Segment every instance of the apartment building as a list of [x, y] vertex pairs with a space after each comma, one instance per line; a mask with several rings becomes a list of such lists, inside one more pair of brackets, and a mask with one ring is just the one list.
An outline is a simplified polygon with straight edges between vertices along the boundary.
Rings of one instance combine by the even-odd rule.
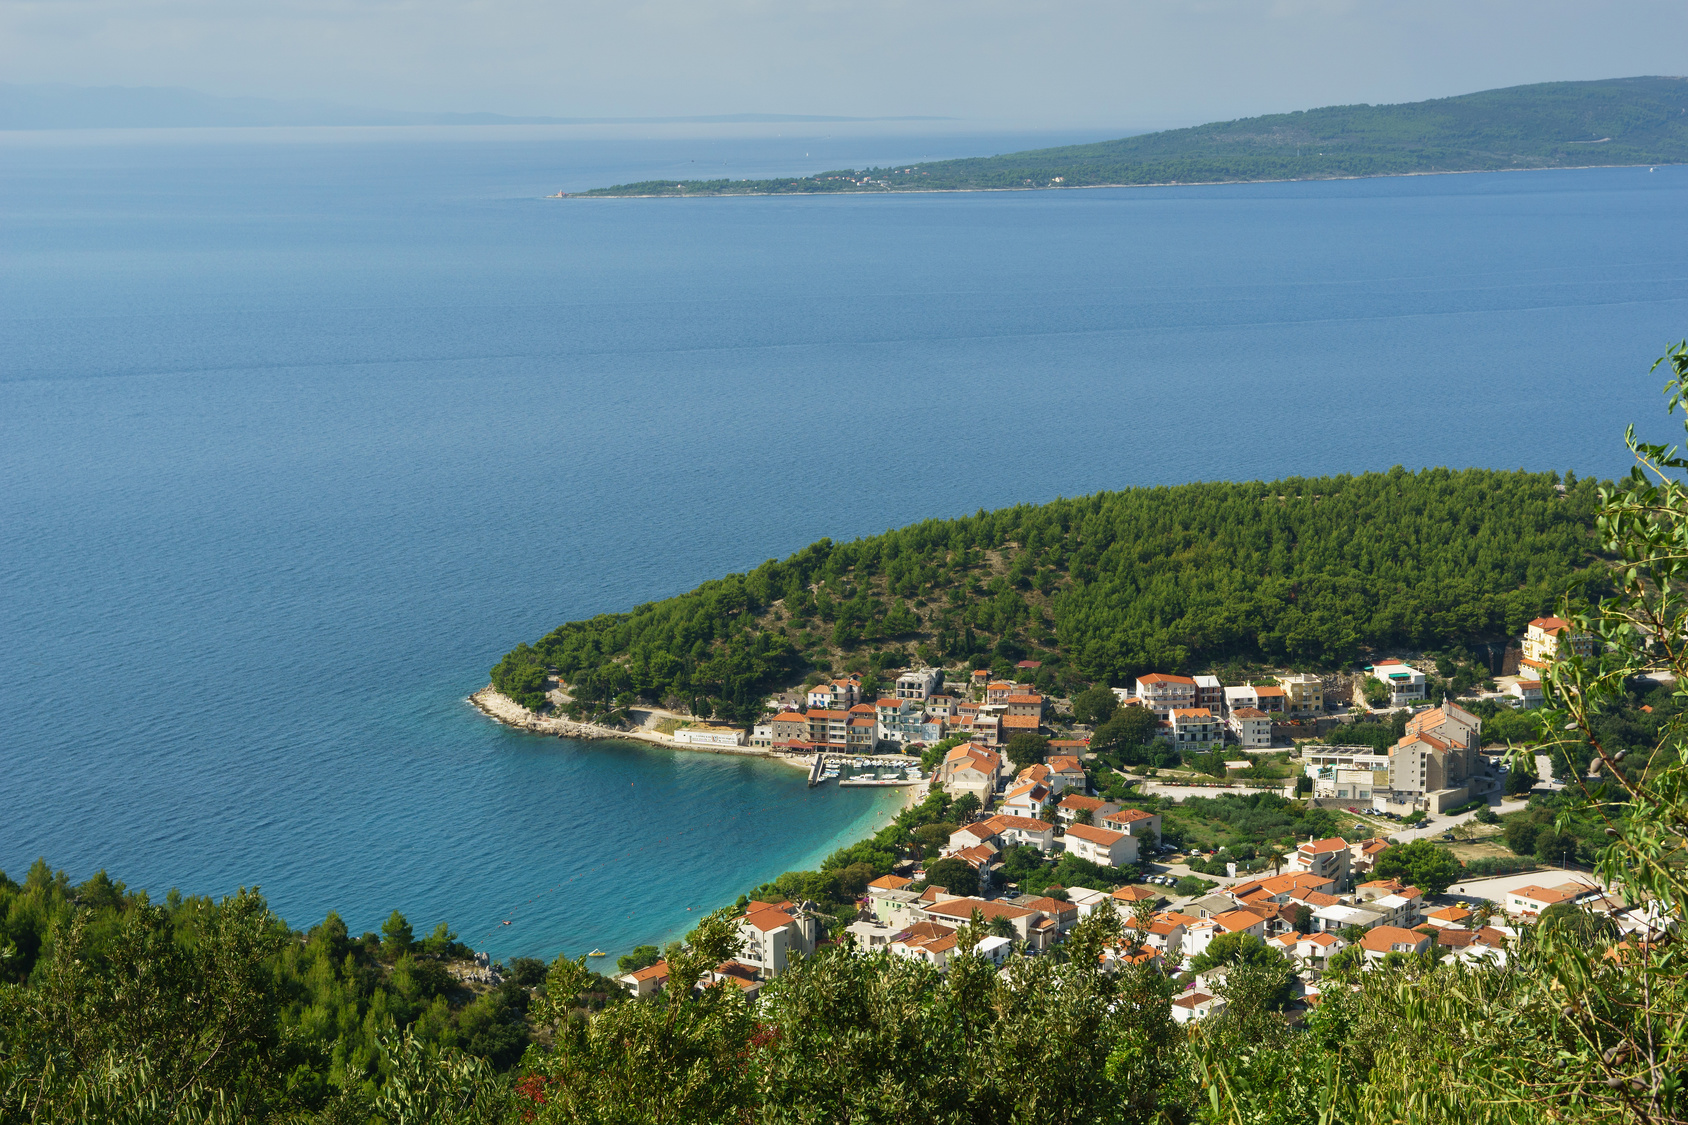
[[1152, 710], [1159, 719], [1165, 720], [1173, 709], [1195, 707], [1196, 683], [1195, 678], [1157, 673], [1151, 673], [1137, 678], [1135, 682], [1135, 695], [1140, 704]]

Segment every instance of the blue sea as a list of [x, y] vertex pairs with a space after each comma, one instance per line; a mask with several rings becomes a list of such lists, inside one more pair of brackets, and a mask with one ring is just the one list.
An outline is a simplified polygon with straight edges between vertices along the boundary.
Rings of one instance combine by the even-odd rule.
[[868, 831], [895, 807], [896, 795], [805, 788], [801, 772], [763, 762], [522, 735], [492, 724], [463, 702], [504, 651], [562, 622], [662, 597], [826, 537], [843, 540], [921, 519], [1124, 486], [1441, 465], [1624, 472], [1623, 426], [1668, 438], [1651, 361], [1688, 330], [1688, 168], [1601, 169], [1292, 184], [1012, 193], [691, 200], [555, 200], [544, 195], [630, 179], [807, 172], [1099, 139], [1096, 135], [969, 135], [861, 125], [677, 129], [254, 130], [0, 135], [0, 868], [15, 878], [39, 855], [80, 881], [101, 866], [132, 886], [218, 895], [253, 884], [298, 928], [337, 910], [357, 933], [399, 909], [423, 932], [442, 920], [494, 956], [611, 950], [680, 935], [700, 913]]

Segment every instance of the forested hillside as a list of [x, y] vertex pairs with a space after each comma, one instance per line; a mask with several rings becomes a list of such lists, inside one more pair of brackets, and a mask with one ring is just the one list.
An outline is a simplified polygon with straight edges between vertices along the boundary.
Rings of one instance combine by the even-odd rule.
[[1300, 179], [1603, 165], [1664, 164], [1688, 161], [1688, 80], [1660, 76], [1594, 81], [1532, 84], [1416, 103], [1335, 106], [1164, 131], [1103, 142], [984, 157], [765, 180], [649, 181], [587, 191], [584, 195], [671, 196], [1051, 188]]
[[549, 667], [559, 671], [577, 700], [604, 705], [637, 699], [749, 718], [769, 689], [796, 680], [808, 667], [889, 669], [909, 662], [1042, 660], [1041, 680], [1054, 691], [1097, 680], [1117, 684], [1148, 670], [1192, 672], [1238, 658], [1330, 667], [1352, 661], [1369, 646], [1426, 648], [1518, 633], [1527, 621], [1552, 606], [1574, 575], [1592, 561], [1590, 527], [1597, 500], [1595, 483], [1550, 474], [1434, 469], [1411, 473], [1398, 468], [1383, 474], [1126, 490], [923, 523], [843, 544], [823, 540], [791, 556], [628, 612], [568, 623], [507, 655], [491, 673], [495, 686], [533, 707]]

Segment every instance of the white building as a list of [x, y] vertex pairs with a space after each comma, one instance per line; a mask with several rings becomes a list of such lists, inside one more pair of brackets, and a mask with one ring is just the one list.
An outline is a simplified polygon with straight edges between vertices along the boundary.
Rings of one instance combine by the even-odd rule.
[[1205, 749], [1223, 740], [1219, 723], [1216, 717], [1204, 707], [1173, 708], [1168, 715], [1169, 725], [1165, 728], [1171, 742], [1184, 749]]
[[1426, 678], [1424, 673], [1404, 663], [1394, 662], [1373, 666], [1370, 674], [1391, 690], [1390, 707], [1402, 707], [1424, 700], [1426, 696]]
[[1105, 866], [1115, 867], [1135, 862], [1138, 855], [1139, 840], [1126, 833], [1091, 826], [1074, 824], [1067, 827], [1065, 836], [1066, 850], [1080, 858]]
[[1505, 687], [1504, 694], [1516, 701], [1514, 705], [1518, 710], [1529, 710], [1540, 707], [1543, 702], [1543, 688], [1540, 679], [1520, 677]]
[[1270, 715], [1252, 706], [1240, 706], [1230, 710], [1227, 719], [1227, 725], [1242, 747], [1249, 749], [1264, 749], [1271, 747], [1273, 739], [1272, 732], [1273, 721]]
[[1196, 682], [1192, 677], [1152, 673], [1137, 678], [1135, 682], [1135, 694], [1140, 703], [1150, 709], [1161, 719], [1166, 719], [1170, 711], [1176, 708], [1189, 708], [1195, 706]]
[[[745, 737], [744, 732], [738, 729], [719, 727], [705, 727], [703, 728], [681, 728], [675, 731], [673, 740], [683, 745], [726, 748], [743, 746]], [[771, 725], [768, 733], [771, 741]]]
[[751, 902], [745, 915], [740, 918], [738, 929], [744, 944], [737, 958], [756, 970], [763, 980], [783, 973], [795, 956], [807, 956], [814, 951], [819, 929], [816, 919], [790, 903], [772, 904]]
[[944, 682], [944, 672], [940, 669], [927, 667], [902, 673], [897, 679], [895, 692], [898, 699], [924, 700], [934, 693]]

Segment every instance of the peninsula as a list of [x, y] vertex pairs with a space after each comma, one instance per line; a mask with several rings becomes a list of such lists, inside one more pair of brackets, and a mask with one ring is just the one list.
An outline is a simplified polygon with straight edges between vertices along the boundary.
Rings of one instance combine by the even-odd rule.
[[[1118, 685], [1147, 672], [1186, 673], [1256, 662], [1336, 669], [1381, 649], [1423, 650], [1516, 635], [1593, 562], [1591, 527], [1598, 500], [1593, 481], [1545, 473], [1394, 469], [1387, 473], [1131, 489], [922, 523], [842, 544], [826, 541], [667, 599], [567, 624], [508, 653], [490, 673], [497, 691], [532, 711], [560, 710], [572, 720], [619, 727], [633, 711], [656, 707], [677, 715], [749, 724], [763, 714], [770, 694], [805, 678], [858, 673], [873, 681], [893, 669], [982, 658], [1006, 679], [1020, 661], [1036, 662], [1040, 691], [1063, 698], [1099, 681]], [[565, 703], [548, 696], [553, 678], [569, 685]]]
[[1688, 162], [1688, 78], [1635, 77], [1595, 81], [1539, 83], [1406, 104], [1334, 106], [1163, 131], [1102, 142], [982, 157], [759, 180], [645, 181], [570, 193], [572, 197], [631, 197], [1013, 190], [1299, 180], [1608, 165], [1652, 165]]

